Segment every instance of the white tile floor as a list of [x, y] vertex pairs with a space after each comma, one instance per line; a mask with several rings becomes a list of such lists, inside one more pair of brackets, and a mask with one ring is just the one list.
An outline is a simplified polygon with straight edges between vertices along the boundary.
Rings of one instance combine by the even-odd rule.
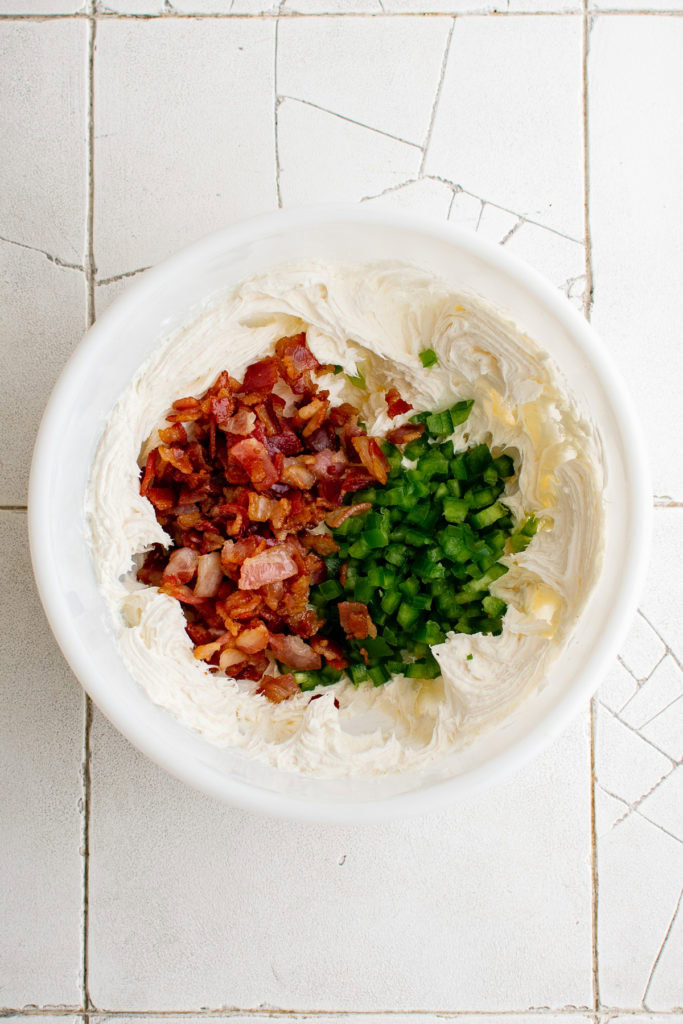
[[[463, 1024], [607, 1024], [683, 1022], [683, 574], [683, 462], [681, 458], [683, 351], [680, 341], [683, 18], [682, 0], [654, 0], [655, 14], [634, 0], [547, 0], [238, 0], [100, 0], [0, 0], [0, 368], [4, 385], [0, 536], [5, 575], [0, 663], [0, 1015], [34, 1017], [37, 1024], [80, 1021], [140, 1023], [157, 1013], [196, 1024], [208, 1014], [240, 1024], [255, 1018], [385, 1024], [433, 1024], [445, 1014], [462, 1015]], [[27, 467], [35, 429], [50, 386], [85, 326], [138, 272], [211, 229], [271, 207], [340, 198], [419, 209], [477, 230], [538, 266], [595, 322], [621, 366], [642, 413], [653, 469], [655, 532], [650, 577], [629, 638], [593, 705], [543, 756], [497, 790], [435, 817], [363, 830], [273, 823], [216, 805], [166, 776], [130, 748], [85, 702], [48, 631], [32, 584], [25, 537]]]

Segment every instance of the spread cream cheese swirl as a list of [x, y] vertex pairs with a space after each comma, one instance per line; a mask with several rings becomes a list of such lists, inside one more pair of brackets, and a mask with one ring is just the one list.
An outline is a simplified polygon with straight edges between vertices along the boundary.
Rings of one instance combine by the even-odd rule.
[[[419, 769], [466, 744], [504, 718], [535, 689], [568, 642], [600, 572], [604, 529], [604, 470], [596, 428], [582, 416], [549, 356], [478, 297], [454, 292], [446, 284], [414, 268], [396, 264], [357, 265], [308, 263], [281, 267], [249, 280], [209, 305], [194, 320], [161, 341], [127, 388], [110, 416], [93, 465], [86, 502], [93, 561], [127, 668], [152, 699], [215, 744], [231, 746], [281, 769], [330, 777], [373, 775]], [[463, 398], [474, 398], [471, 416], [452, 436], [456, 450], [483, 442], [514, 457], [521, 470], [502, 496], [519, 519], [534, 511], [540, 517], [540, 529], [526, 552], [501, 559], [510, 569], [491, 589], [508, 603], [502, 636], [452, 634], [433, 650], [443, 676], [423, 683], [398, 676], [382, 687], [341, 681], [312, 703], [308, 692], [276, 705], [254, 692], [254, 685], [212, 674], [194, 656], [180, 603], [135, 580], [136, 556], [157, 544], [171, 544], [148, 501], [139, 495], [139, 465], [174, 399], [203, 393], [223, 368], [239, 379], [248, 365], [273, 349], [278, 338], [306, 330], [310, 348], [322, 363], [340, 364], [349, 376], [363, 370], [368, 391], [359, 391], [341, 374], [324, 381], [333, 402], [349, 401], [360, 407], [370, 434], [382, 434], [403, 420], [389, 420], [383, 393], [393, 385], [416, 411], [441, 409]], [[417, 354], [428, 347], [435, 350], [439, 364], [425, 370]]]

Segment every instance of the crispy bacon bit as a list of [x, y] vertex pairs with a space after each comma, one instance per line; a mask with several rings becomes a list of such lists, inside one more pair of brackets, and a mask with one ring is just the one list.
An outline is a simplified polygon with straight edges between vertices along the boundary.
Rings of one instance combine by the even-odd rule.
[[246, 592], [237, 590], [230, 594], [224, 601], [222, 606], [224, 613], [232, 619], [237, 620], [247, 620], [252, 619], [259, 609], [261, 604], [261, 599], [259, 595], [255, 593]]
[[242, 392], [249, 393], [259, 391], [270, 392], [277, 381], [279, 375], [276, 360], [271, 356], [250, 365], [246, 370], [242, 387]]
[[314, 486], [316, 479], [315, 474], [297, 459], [290, 458], [286, 458], [283, 470], [282, 469], [281, 478], [283, 482], [298, 489], [308, 490]]
[[425, 424], [412, 424], [408, 423], [391, 430], [387, 435], [387, 439], [392, 443], [398, 445], [403, 445], [420, 437], [426, 429]]
[[218, 551], [199, 555], [197, 566], [197, 580], [194, 590], [195, 596], [203, 598], [215, 597], [217, 593], [223, 578], [223, 574], [221, 566], [221, 557]]
[[256, 421], [256, 416], [254, 412], [244, 407], [240, 407], [238, 411], [226, 421], [223, 427], [226, 433], [245, 436], [251, 434], [254, 429]]
[[249, 492], [248, 501], [248, 517], [251, 522], [267, 522], [274, 512], [277, 507], [277, 502], [263, 495], [253, 492]]
[[178, 444], [183, 445], [187, 444], [187, 432], [181, 423], [175, 423], [167, 428], [158, 430], [160, 440], [166, 445], [173, 445]]
[[143, 497], [147, 496], [155, 476], [158, 458], [157, 450], [155, 449], [148, 454], [146, 461], [144, 472], [140, 487], [140, 493]]
[[306, 371], [318, 369], [319, 363], [307, 347], [305, 332], [300, 334], [280, 339], [276, 345], [276, 356], [283, 376], [291, 383], [298, 382]]
[[352, 443], [363, 465], [373, 477], [383, 485], [387, 482], [389, 470], [389, 464], [380, 447], [378, 439], [364, 435], [352, 437]]
[[325, 556], [336, 553], [340, 548], [329, 533], [316, 534], [314, 533], [306, 533], [302, 538], [302, 544], [306, 547], [314, 551], [319, 555]]
[[356, 515], [370, 511], [372, 507], [371, 503], [365, 502], [350, 506], [343, 506], [328, 514], [325, 518], [326, 524], [332, 529], [336, 529], [347, 519]]
[[277, 659], [289, 667], [298, 670], [313, 670], [320, 669], [322, 664], [321, 656], [314, 651], [301, 637], [277, 633], [270, 633], [269, 647]]
[[174, 584], [170, 582], [162, 582], [162, 586], [158, 589], [162, 592], [182, 603], [193, 605], [203, 605], [204, 599], [195, 595], [186, 585]]
[[198, 556], [196, 551], [186, 547], [181, 547], [172, 553], [163, 574], [164, 582], [183, 584], [189, 583], [193, 577], [198, 565]]
[[341, 483], [341, 491], [345, 493], [355, 491], [372, 485], [376, 482], [375, 477], [368, 472], [365, 468], [357, 466], [350, 466], [345, 473]]
[[255, 536], [251, 536], [236, 542], [229, 540], [223, 545], [221, 553], [221, 561], [225, 570], [228, 572], [238, 566], [242, 565], [246, 558], [251, 557], [255, 555], [265, 548], [265, 541]]
[[249, 557], [242, 563], [238, 587], [242, 590], [252, 590], [257, 589], [267, 584], [283, 580], [296, 575], [298, 571], [297, 565], [291, 554], [283, 544], [276, 544], [253, 557]]
[[388, 407], [388, 414], [392, 419], [411, 410], [414, 406], [402, 399], [396, 388], [390, 388], [385, 395], [385, 400]]
[[173, 446], [173, 447], [161, 445], [157, 450], [159, 456], [162, 461], [169, 463], [180, 472], [184, 474], [191, 474], [193, 471], [193, 467], [186, 450], [179, 446]]
[[154, 506], [160, 512], [165, 512], [173, 508], [176, 502], [174, 493], [170, 488], [158, 487], [148, 487], [146, 495]]
[[269, 675], [263, 677], [257, 692], [264, 695], [271, 703], [279, 703], [301, 692], [291, 673], [287, 673], [279, 676]]
[[237, 460], [249, 476], [254, 486], [259, 490], [268, 490], [279, 478], [270, 456], [262, 443], [254, 438], [248, 438], [233, 445], [230, 451], [231, 458]]
[[311, 640], [311, 646], [314, 651], [322, 656], [331, 667], [338, 670], [342, 670], [348, 666], [349, 662], [345, 657], [341, 646], [329, 638], [316, 635]]
[[224, 650], [220, 655], [219, 664], [220, 670], [227, 674], [232, 675], [231, 669], [235, 669], [245, 663], [246, 657], [244, 653], [234, 648], [230, 647]]
[[377, 630], [370, 616], [367, 606], [360, 602], [346, 602], [339, 602], [338, 608], [340, 621], [342, 627], [349, 638], [362, 639], [368, 636], [373, 638], [377, 636]]
[[269, 636], [268, 629], [261, 621], [240, 633], [235, 642], [236, 647], [248, 655], [252, 655], [264, 650], [267, 646], [269, 641]]

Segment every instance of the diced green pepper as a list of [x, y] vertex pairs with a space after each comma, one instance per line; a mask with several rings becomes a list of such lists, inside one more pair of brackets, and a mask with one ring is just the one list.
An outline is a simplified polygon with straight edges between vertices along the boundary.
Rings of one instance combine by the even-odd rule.
[[438, 359], [436, 354], [433, 349], [429, 348], [418, 354], [423, 367], [428, 368], [438, 363]]

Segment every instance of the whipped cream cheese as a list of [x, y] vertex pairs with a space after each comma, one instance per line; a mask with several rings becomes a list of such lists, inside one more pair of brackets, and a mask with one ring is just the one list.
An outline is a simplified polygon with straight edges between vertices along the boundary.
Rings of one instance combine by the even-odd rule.
[[[479, 298], [457, 292], [416, 268], [395, 264], [305, 263], [281, 267], [247, 281], [230, 294], [211, 303], [195, 320], [161, 341], [124, 392], [109, 419], [92, 466], [86, 509], [94, 565], [127, 668], [152, 699], [216, 745], [229, 745], [281, 769], [327, 776], [372, 775], [418, 769], [468, 742], [506, 716], [537, 687], [570, 638], [601, 569], [604, 524], [602, 448], [595, 427], [582, 416], [549, 356]], [[527, 551], [501, 559], [511, 570], [490, 589], [509, 604], [501, 637], [453, 634], [433, 650], [443, 677], [421, 683], [398, 676], [382, 687], [341, 682], [312, 702], [307, 692], [277, 705], [252, 692], [255, 684], [213, 675], [194, 656], [180, 603], [136, 581], [137, 556], [156, 543], [171, 544], [148, 501], [139, 495], [139, 468], [173, 400], [203, 393], [223, 368], [239, 379], [248, 365], [270, 351], [280, 337], [306, 330], [309, 346], [321, 362], [340, 364], [351, 376], [362, 368], [368, 391], [359, 391], [341, 375], [323, 379], [333, 402], [349, 401], [360, 407], [370, 434], [382, 434], [406, 419], [389, 420], [383, 393], [393, 385], [417, 410], [438, 410], [466, 397], [476, 400], [470, 417], [452, 436], [457, 451], [482, 441], [513, 456], [522, 469], [503, 497], [519, 519], [535, 511], [542, 524]], [[436, 351], [439, 365], [424, 370], [417, 354], [428, 346]]]

